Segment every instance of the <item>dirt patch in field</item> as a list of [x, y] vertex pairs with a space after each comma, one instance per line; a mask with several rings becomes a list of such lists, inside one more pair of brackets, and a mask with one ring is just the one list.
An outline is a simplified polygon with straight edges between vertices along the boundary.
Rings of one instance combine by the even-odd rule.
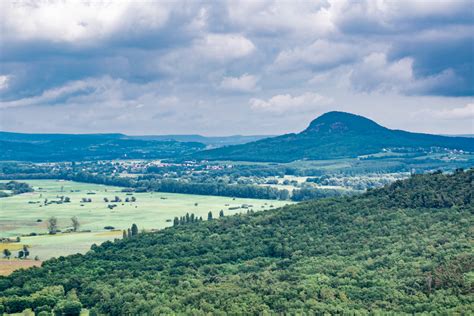
[[10, 274], [14, 271], [23, 268], [27, 268], [35, 266], [40, 266], [42, 262], [40, 261], [30, 260], [4, 259], [0, 259], [0, 275], [5, 276]]
[[4, 252], [2, 251], [5, 249], [9, 249], [7, 250], [14, 251], [19, 250], [23, 248], [23, 244], [19, 243], [0, 243], [0, 251]]
[[120, 230], [114, 230], [112, 231], [101, 232], [96, 234], [94, 235], [96, 236], [120, 236], [122, 235], [122, 231]]

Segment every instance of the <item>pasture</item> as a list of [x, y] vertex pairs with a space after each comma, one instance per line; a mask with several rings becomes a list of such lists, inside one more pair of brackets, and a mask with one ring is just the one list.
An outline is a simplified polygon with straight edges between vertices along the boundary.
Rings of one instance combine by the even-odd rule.
[[[252, 209], [256, 211], [282, 206], [291, 202], [283, 201], [237, 198], [152, 192], [140, 193], [131, 193], [121, 192], [124, 188], [94, 184], [55, 180], [20, 180], [30, 184], [36, 191], [0, 199], [0, 237], [14, 238], [20, 236], [21, 243], [0, 244], [0, 251], [7, 247], [14, 247], [11, 252], [15, 255], [22, 244], [30, 245], [30, 258], [37, 256], [42, 260], [63, 255], [86, 252], [92, 243], [99, 243], [116, 238], [121, 238], [122, 234], [121, 230], [129, 228], [133, 223], [137, 224], [140, 230], [160, 229], [172, 225], [172, 221], [175, 216], [182, 216], [189, 212], [202, 217], [206, 221], [208, 212], [212, 211], [214, 218], [218, 217], [219, 211], [223, 210], [226, 216]], [[71, 228], [71, 217], [77, 217], [80, 224], [79, 231], [87, 232], [47, 234], [47, 219], [53, 216], [58, 219], [58, 229], [65, 231]], [[62, 196], [70, 198], [70, 202], [63, 202], [59, 204]], [[116, 196], [120, 198], [121, 202], [111, 202]], [[128, 197], [130, 201], [133, 196], [136, 202], [124, 202]], [[106, 226], [113, 227], [115, 231], [105, 230]], [[117, 205], [111, 210], [108, 205]], [[81, 199], [90, 199], [90, 202], [85, 202]], [[39, 236], [25, 236], [33, 233]], [[245, 204], [249, 208], [241, 208]]]

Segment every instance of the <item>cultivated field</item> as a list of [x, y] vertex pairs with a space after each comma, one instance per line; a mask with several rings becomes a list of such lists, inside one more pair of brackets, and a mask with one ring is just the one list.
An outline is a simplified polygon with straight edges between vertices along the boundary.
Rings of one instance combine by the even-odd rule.
[[[30, 245], [30, 258], [37, 256], [42, 260], [53, 257], [87, 251], [90, 245], [123, 236], [121, 230], [129, 228], [132, 223], [136, 223], [140, 229], [150, 230], [163, 228], [172, 225], [172, 221], [175, 216], [182, 216], [189, 212], [206, 219], [209, 211], [213, 212], [214, 217], [218, 216], [220, 210], [224, 210], [225, 216], [241, 212], [247, 212], [247, 208], [237, 208], [245, 205], [254, 210], [264, 210], [285, 205], [291, 202], [281, 201], [194, 195], [163, 193], [125, 193], [118, 187], [54, 180], [20, 180], [28, 183], [35, 188], [35, 192], [0, 199], [0, 237], [8, 237], [13, 238], [21, 235], [21, 243], [0, 244], [0, 252], [5, 248], [11, 248], [12, 253], [16, 255], [22, 244]], [[71, 217], [76, 216], [80, 223], [80, 230], [85, 230], [90, 232], [68, 233], [62, 233], [54, 235], [47, 235], [47, 219], [53, 216], [57, 218], [59, 229], [64, 231], [71, 227]], [[44, 202], [59, 201], [61, 196], [70, 197], [70, 203], [55, 204], [48, 204]], [[29, 233], [44, 234], [39, 236], [23, 237]], [[110, 202], [117, 195], [123, 202]], [[104, 230], [106, 226], [113, 226], [117, 231]], [[136, 202], [125, 202], [126, 197], [130, 199], [136, 197]], [[91, 202], [81, 202], [82, 198], [91, 199]], [[112, 204], [117, 205], [112, 210], [107, 207]], [[110, 199], [105, 203], [104, 198]]]

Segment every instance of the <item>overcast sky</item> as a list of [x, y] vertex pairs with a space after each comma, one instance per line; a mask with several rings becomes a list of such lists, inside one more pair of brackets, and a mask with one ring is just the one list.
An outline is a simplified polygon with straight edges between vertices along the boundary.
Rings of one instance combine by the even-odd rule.
[[387, 127], [428, 133], [461, 134], [474, 133], [474, 1], [393, 0], [388, 1], [193, 1], [35, 1], [1, 0], [0, 5], [0, 130], [49, 133], [54, 132], [73, 133], [118, 132], [130, 134], [186, 134], [195, 133], [207, 135], [256, 134], [277, 134], [302, 130], [318, 115], [331, 110], [341, 110], [364, 115]]

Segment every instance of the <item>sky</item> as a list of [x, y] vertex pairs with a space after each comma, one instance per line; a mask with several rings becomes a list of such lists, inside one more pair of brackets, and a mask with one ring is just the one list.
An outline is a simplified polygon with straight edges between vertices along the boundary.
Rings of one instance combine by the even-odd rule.
[[353, 1], [344, 0], [308, 1], [124, 1], [41, 1], [2, 0], [0, 4], [0, 130], [41, 133], [95, 133], [118, 132], [134, 135], [157, 134], [250, 135], [255, 134], [272, 135], [303, 130], [314, 118], [328, 111], [339, 110], [366, 116], [389, 128], [440, 134], [474, 134], [474, 1], [395, 0]]

